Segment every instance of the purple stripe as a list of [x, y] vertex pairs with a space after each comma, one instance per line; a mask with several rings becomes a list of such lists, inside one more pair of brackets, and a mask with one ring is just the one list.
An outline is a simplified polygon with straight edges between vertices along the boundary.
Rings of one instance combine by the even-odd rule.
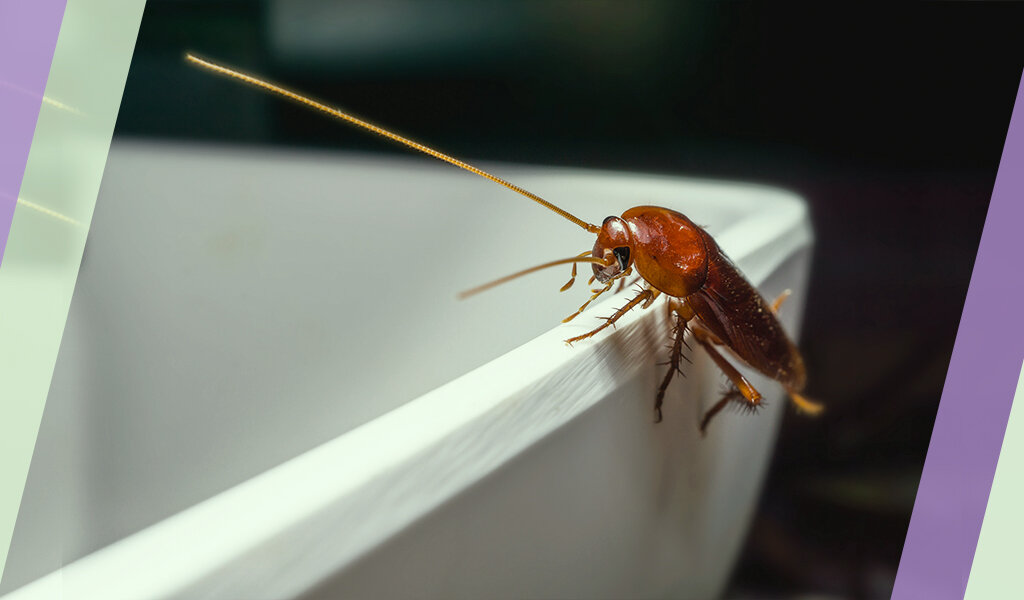
[[1024, 292], [1024, 237], [1021, 233], [1024, 222], [1024, 80], [1019, 88], [965, 305], [956, 340], [892, 596], [893, 600], [942, 599], [963, 599], [1024, 354], [1024, 311], [1020, 310]]
[[0, 7], [0, 263], [3, 256], [20, 187], [65, 7], [66, 0], [5, 0]]

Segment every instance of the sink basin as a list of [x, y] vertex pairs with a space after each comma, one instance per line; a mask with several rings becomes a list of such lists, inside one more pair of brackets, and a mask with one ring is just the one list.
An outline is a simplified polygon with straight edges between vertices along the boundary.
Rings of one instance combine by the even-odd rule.
[[[64, 598], [517, 597], [713, 597], [721, 592], [745, 536], [785, 406], [780, 387], [756, 374], [749, 375], [768, 402], [756, 415], [725, 411], [701, 438], [698, 415], [720, 396], [726, 381], [699, 348], [667, 393], [664, 423], [652, 423], [652, 405], [670, 332], [663, 304], [625, 316], [614, 331], [568, 348], [562, 340], [587, 331], [628, 299], [630, 292], [605, 297], [568, 325], [559, 323], [585, 300], [589, 265], [573, 290], [559, 295], [570, 267], [546, 270], [460, 302], [457, 292], [525, 267], [588, 250], [594, 237], [526, 199], [481, 179], [427, 159], [115, 140], [109, 157], [0, 593], [16, 598]], [[793, 289], [780, 317], [795, 337], [803, 308], [812, 239], [805, 204], [791, 193], [759, 186], [638, 174], [481, 164], [593, 223], [641, 203], [673, 207], [705, 227], [767, 297]]]

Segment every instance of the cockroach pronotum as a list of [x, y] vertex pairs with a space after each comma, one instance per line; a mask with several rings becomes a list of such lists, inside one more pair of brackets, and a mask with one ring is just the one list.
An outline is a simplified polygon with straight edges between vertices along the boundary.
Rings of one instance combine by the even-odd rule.
[[586, 222], [537, 195], [457, 159], [264, 80], [187, 54], [186, 60], [211, 71], [237, 79], [305, 105], [495, 182], [540, 204], [597, 237], [593, 249], [573, 257], [547, 262], [463, 292], [460, 297], [472, 295], [519, 277], [549, 267], [572, 264], [571, 278], [560, 291], [566, 291], [575, 283], [577, 263], [591, 263], [593, 271], [590, 281], [602, 284], [584, 304], [562, 322], [573, 319], [618, 282], [620, 291], [635, 270], [634, 283], [641, 284], [638, 293], [593, 330], [565, 341], [570, 344], [593, 337], [636, 307], [647, 310], [661, 294], [666, 296], [668, 313], [673, 325], [668, 370], [658, 388], [654, 404], [655, 422], [661, 421], [663, 399], [674, 374], [680, 371], [685, 334], [688, 330], [733, 384], [723, 397], [706, 412], [699, 426], [703, 433], [713, 417], [732, 401], [751, 410], [762, 406], [762, 396], [717, 348], [723, 347], [751, 367], [780, 383], [799, 412], [818, 414], [824, 407], [802, 396], [806, 375], [803, 359], [795, 345], [786, 334], [775, 314], [789, 292], [769, 304], [741, 273], [708, 233], [681, 213], [662, 207], [642, 206], [629, 209], [620, 216], [608, 216], [600, 226]]

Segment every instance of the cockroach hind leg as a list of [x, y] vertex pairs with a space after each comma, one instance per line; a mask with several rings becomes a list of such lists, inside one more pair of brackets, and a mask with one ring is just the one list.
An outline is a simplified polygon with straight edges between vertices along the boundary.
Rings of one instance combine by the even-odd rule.
[[752, 415], [767, 407], [768, 403], [763, 397], [759, 397], [753, 402], [745, 398], [740, 391], [733, 387], [725, 393], [733, 403], [732, 405], [737, 412], [747, 415]]
[[716, 365], [726, 376], [749, 404], [756, 406], [761, 403], [762, 396], [744, 376], [730, 363], [724, 358], [715, 346], [711, 334], [705, 329], [701, 327], [692, 327], [691, 329], [697, 342], [702, 346]]
[[823, 412], [825, 407], [822, 403], [810, 400], [801, 394], [791, 391], [787, 391], [790, 398], [799, 413], [809, 416], [818, 416]]
[[706, 413], [700, 424], [701, 432], [705, 432], [710, 420], [717, 414], [730, 402], [735, 401], [744, 403], [755, 409], [761, 405], [763, 396], [737, 369], [722, 356], [712, 342], [712, 336], [705, 329], [693, 326], [692, 330], [696, 339], [732, 384], [728, 393], [710, 409]]
[[722, 398], [705, 413], [699, 426], [700, 431], [702, 435], [706, 435], [708, 425], [714, 417], [718, 414], [727, 406], [733, 403], [745, 410], [749, 412], [754, 412], [763, 405], [759, 395], [754, 403], [749, 400], [734, 386], [730, 385]]

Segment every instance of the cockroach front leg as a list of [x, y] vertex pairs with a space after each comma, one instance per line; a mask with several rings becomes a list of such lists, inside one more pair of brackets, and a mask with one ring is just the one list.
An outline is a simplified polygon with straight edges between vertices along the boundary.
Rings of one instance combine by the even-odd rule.
[[753, 410], [761, 406], [762, 402], [762, 396], [738, 370], [722, 356], [715, 346], [717, 341], [712, 334], [701, 327], [693, 327], [694, 337], [706, 351], [719, 368], [730, 380], [735, 388], [726, 394], [710, 409], [706, 412], [701, 422], [700, 427], [702, 434], [706, 432], [707, 427], [713, 417], [717, 414], [730, 402], [737, 402]]
[[616, 294], [621, 292], [625, 287], [630, 286], [639, 282], [642, 277], [639, 275], [631, 281], [627, 283], [625, 279], [620, 279], [618, 289], [617, 287]]
[[609, 281], [604, 287], [598, 290], [575, 312], [562, 320], [563, 323], [567, 323], [583, 312], [593, 301], [612, 288], [614, 281]]
[[[571, 288], [574, 284], [577, 276], [577, 263], [573, 263], [571, 269], [571, 276], [569, 281], [564, 285], [560, 288], [560, 292], [564, 292]], [[576, 258], [580, 258], [586, 256], [592, 252], [588, 250], [576, 255], [575, 259]]]
[[627, 276], [631, 273], [631, 267], [624, 272], [614, 277], [607, 282], [604, 287], [598, 290], [594, 291], [593, 295], [574, 313], [563, 319], [562, 323], [567, 323], [583, 312], [593, 301], [611, 289], [617, 279]]
[[666, 391], [676, 372], [685, 377], [680, 368], [681, 360], [690, 360], [682, 354], [682, 349], [685, 344], [684, 337], [687, 330], [687, 324], [694, 316], [692, 309], [683, 301], [673, 299], [669, 301], [669, 316], [674, 319], [673, 332], [673, 343], [670, 350], [669, 368], [658, 390], [654, 407], [655, 417], [655, 423], [662, 422], [662, 412], [661, 408]]
[[[646, 288], [641, 291], [625, 305], [619, 309], [611, 316], [606, 319], [604, 323], [588, 333], [565, 340], [568, 345], [592, 337], [610, 325], [612, 325], [620, 318], [632, 309], [638, 305], [649, 301], [656, 297], [655, 292], [649, 288]], [[614, 281], [610, 279], [609, 284]]]

